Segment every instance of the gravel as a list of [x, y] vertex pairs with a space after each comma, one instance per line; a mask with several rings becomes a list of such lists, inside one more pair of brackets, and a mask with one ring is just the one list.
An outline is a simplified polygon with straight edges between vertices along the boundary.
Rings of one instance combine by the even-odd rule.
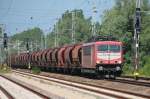
[[14, 78], [20, 80], [33, 86], [37, 87], [50, 93], [54, 95], [57, 95], [64, 98], [65, 99], [111, 99], [111, 97], [103, 95], [97, 95], [92, 93], [88, 91], [82, 90], [76, 88], [70, 87], [60, 84], [53, 82], [42, 80], [38, 78], [34, 78], [27, 76], [22, 76], [19, 74], [11, 73], [13, 74], [9, 74], [6, 76], [11, 76], [9, 77]]
[[[18, 85], [14, 84], [15, 83], [11, 82], [8, 80], [4, 78], [0, 77], [0, 85], [6, 89], [10, 94], [12, 94], [15, 99], [42, 99], [42, 98], [35, 94], [23, 88]], [[2, 99], [4, 98], [3, 96]]]
[[[94, 79], [86, 78], [85, 76], [83, 77], [76, 76], [70, 75], [60, 74], [56, 73], [42, 72], [41, 71], [41, 75], [49, 75], [50, 77], [53, 76], [51, 77], [62, 78], [68, 80], [80, 82], [82, 82], [94, 85], [102, 86], [115, 89], [126, 91], [136, 93], [150, 96], [150, 89], [149, 87], [141, 86], [134, 85], [123, 83], [118, 82], [114, 82], [107, 80], [102, 80]], [[61, 93], [55, 93], [58, 95], [63, 93], [63, 92]], [[77, 99], [76, 97], [74, 98], [75, 97], [70, 98], [73, 99], [71, 98]], [[58, 87], [54, 87], [54, 89], [56, 88]], [[42, 81], [41, 81], [42, 83], [44, 82]], [[47, 89], [48, 88], [44, 89], [47, 90]], [[75, 93], [77, 92], [75, 91], [74, 91]], [[49, 83], [52, 84], [54, 83]], [[53, 90], [52, 88], [51, 90]]]
[[0, 99], [8, 99], [6, 95], [0, 90]]
[[136, 93], [150, 96], [150, 89], [149, 87], [134, 85], [129, 84], [125, 83], [115, 82], [114, 80], [114, 82], [107, 80], [106, 80], [90, 79], [90, 78], [75, 76], [70, 75], [66, 75], [55, 73], [51, 73], [44, 72], [40, 73], [43, 75], [47, 75], [58, 78], [62, 78], [68, 80], [80, 82], [82, 82], [94, 85], [102, 86], [111, 88], [126, 91], [132, 92]]

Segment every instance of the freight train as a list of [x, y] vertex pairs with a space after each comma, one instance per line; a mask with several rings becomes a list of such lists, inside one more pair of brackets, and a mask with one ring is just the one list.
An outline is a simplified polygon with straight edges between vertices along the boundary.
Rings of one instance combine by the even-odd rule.
[[76, 73], [80, 74], [83, 73], [94, 74], [102, 76], [109, 75], [113, 75], [114, 77], [118, 76], [122, 73], [123, 59], [123, 43], [118, 41], [106, 40], [103, 41], [96, 41], [71, 45], [60, 47], [44, 49], [44, 50], [27, 53], [22, 53], [18, 55], [11, 55], [10, 59], [11, 61], [11, 66], [17, 68], [26, 68], [34, 66], [41, 68], [43, 70], [55, 71], [67, 73]]

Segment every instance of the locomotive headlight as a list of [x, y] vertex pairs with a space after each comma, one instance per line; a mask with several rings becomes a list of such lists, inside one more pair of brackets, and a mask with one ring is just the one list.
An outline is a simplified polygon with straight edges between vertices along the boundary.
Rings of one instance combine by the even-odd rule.
[[121, 61], [118, 61], [119, 64], [121, 64]]
[[96, 63], [99, 64], [101, 62], [97, 60]]

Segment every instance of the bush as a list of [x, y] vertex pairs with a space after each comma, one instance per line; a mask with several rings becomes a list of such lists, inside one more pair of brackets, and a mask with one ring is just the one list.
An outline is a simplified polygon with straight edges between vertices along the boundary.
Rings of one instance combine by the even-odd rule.
[[140, 70], [140, 74], [143, 76], [150, 76], [150, 56], [145, 56], [143, 59], [143, 66]]
[[39, 74], [41, 72], [40, 68], [39, 68], [35, 66], [31, 69], [32, 73], [37, 74]]
[[9, 66], [6, 65], [8, 64], [2, 64], [4, 65], [0, 65], [0, 73], [7, 73], [11, 71], [11, 70]]
[[140, 74], [143, 76], [150, 76], [150, 64], [145, 64], [143, 68], [140, 70]]
[[123, 67], [123, 74], [126, 75], [132, 75], [133, 73], [133, 68], [131, 64], [129, 64], [125, 63]]

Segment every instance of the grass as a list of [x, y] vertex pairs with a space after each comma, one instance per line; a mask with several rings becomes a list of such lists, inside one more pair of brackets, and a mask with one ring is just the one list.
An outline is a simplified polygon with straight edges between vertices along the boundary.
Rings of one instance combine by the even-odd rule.
[[40, 74], [41, 71], [40, 68], [39, 68], [35, 66], [33, 66], [32, 70], [31, 68], [32, 73], [36, 74]]
[[124, 64], [123, 69], [123, 75], [133, 75], [133, 70], [134, 72], [133, 68], [133, 66], [132, 68], [130, 64]]
[[0, 68], [0, 74], [9, 73], [11, 71], [10, 67], [5, 64], [2, 65], [1, 63]]
[[[150, 77], [150, 63], [146, 63], [144, 66], [140, 67], [138, 71], [139, 75], [139, 76], [146, 77]], [[133, 73], [134, 69], [133, 66], [128, 64], [125, 64], [123, 67], [123, 74], [121, 75], [133, 76], [133, 75], [134, 71]], [[148, 62], [150, 62], [149, 60]]]
[[150, 64], [145, 64], [143, 68], [140, 70], [140, 74], [143, 76], [150, 77]]

